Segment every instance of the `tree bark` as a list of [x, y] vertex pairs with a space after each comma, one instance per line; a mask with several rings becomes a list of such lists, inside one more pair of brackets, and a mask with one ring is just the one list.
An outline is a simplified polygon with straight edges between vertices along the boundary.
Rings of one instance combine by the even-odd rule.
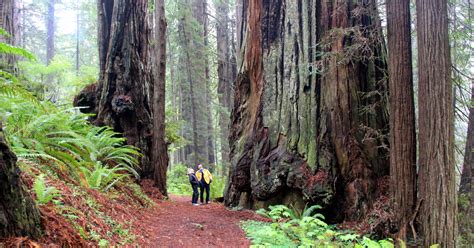
[[[0, 27], [4, 29], [8, 33], [10, 34], [10, 37], [0, 36], [0, 41], [12, 45], [17, 45], [18, 35], [17, 11], [15, 6], [16, 2], [15, 0], [5, 0], [0, 3]], [[0, 55], [0, 68], [4, 68], [11, 71], [15, 71], [16, 64], [17, 58], [11, 55]]]
[[82, 111], [90, 113], [97, 113], [97, 117], [91, 120], [98, 126], [107, 125], [112, 127], [114, 131], [122, 133], [127, 140], [127, 144], [138, 147], [143, 155], [140, 162], [141, 170], [141, 176], [147, 178], [154, 178], [155, 166], [152, 162], [152, 138], [153, 134], [152, 111], [152, 98], [153, 80], [151, 66], [153, 60], [150, 55], [149, 41], [151, 34], [148, 22], [148, 0], [99, 0], [98, 5], [98, 17], [99, 53], [100, 71], [98, 84], [86, 87], [74, 100], [74, 106], [87, 106]]
[[467, 136], [465, 150], [463, 166], [461, 177], [459, 192], [461, 194], [465, 193], [470, 194], [472, 191], [472, 182], [473, 184], [472, 178], [474, 167], [474, 107], [471, 105], [474, 104], [474, 81], [471, 84], [471, 101], [469, 107], [469, 114]]
[[399, 238], [406, 240], [406, 237], [409, 219], [413, 212], [416, 202], [416, 149], [415, 116], [412, 65], [410, 19], [410, 0], [393, 0], [387, 2], [388, 58], [389, 83], [390, 95], [389, 99], [390, 111], [390, 167], [391, 183], [394, 206], [393, 211], [397, 213], [395, 223], [398, 228]]
[[472, 221], [472, 216], [474, 216], [474, 194], [472, 194], [472, 186], [474, 182], [473, 174], [474, 170], [474, 106], [471, 104], [474, 104], [474, 81], [471, 84], [471, 100], [469, 108], [469, 114], [467, 136], [464, 158], [463, 166], [460, 183], [459, 194], [460, 201], [459, 208], [460, 213], [459, 225], [459, 229], [461, 236], [465, 237], [469, 237], [472, 233], [473, 228], [471, 223]]
[[4, 137], [2, 125], [0, 121], [0, 238], [3, 238], [13, 236], [29, 236], [33, 238], [38, 238], [40, 235], [40, 214], [29, 194], [28, 194], [20, 177], [20, 170], [16, 164], [17, 159], [14, 153], [9, 148]]
[[164, 0], [157, 0], [155, 3], [155, 41], [157, 44], [155, 56], [156, 56], [155, 79], [155, 83], [153, 91], [153, 131], [152, 160], [154, 167], [154, 180], [156, 185], [165, 196], [167, 195], [166, 179], [166, 175], [169, 159], [167, 145], [165, 141], [165, 113], [166, 63], [166, 35], [167, 25], [165, 15]]
[[454, 145], [454, 125], [453, 118], [451, 71], [450, 51], [448, 37], [447, 0], [416, 0], [417, 24], [419, 96], [418, 95], [419, 117], [419, 198], [423, 201], [419, 215], [422, 235], [424, 239], [423, 246], [427, 247], [433, 244], [439, 244], [443, 247], [455, 247], [455, 242], [457, 231], [456, 214], [457, 208], [455, 178]]
[[310, 0], [288, 1], [282, 0], [259, 3], [243, 0], [238, 3], [242, 8], [237, 11], [238, 22], [237, 43], [239, 73], [236, 80], [234, 105], [231, 117], [230, 136], [230, 148], [231, 166], [225, 198], [226, 205], [258, 208], [269, 204], [284, 203], [303, 208], [306, 203], [317, 203], [326, 207], [328, 211], [336, 206], [341, 206], [334, 216], [348, 220], [362, 219], [370, 209], [376, 195], [376, 185], [378, 180], [388, 175], [387, 148], [388, 118], [386, 108], [387, 87], [383, 71], [386, 67], [380, 26], [376, 23], [375, 1], [318, 1]]

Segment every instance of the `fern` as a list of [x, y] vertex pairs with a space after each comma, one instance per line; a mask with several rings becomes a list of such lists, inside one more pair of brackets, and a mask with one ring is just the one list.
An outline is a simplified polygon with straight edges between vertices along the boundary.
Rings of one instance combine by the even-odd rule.
[[104, 166], [99, 162], [94, 165], [93, 169], [86, 166], [80, 168], [84, 176], [86, 184], [85, 186], [93, 189], [97, 189], [107, 191], [119, 181], [123, 179], [123, 178], [127, 176], [126, 174], [119, 174], [123, 169], [119, 167], [109, 168]]
[[22, 48], [14, 46], [1, 42], [0, 43], [0, 54], [15, 55], [21, 56], [31, 61], [35, 61], [36, 59], [34, 55], [26, 50]]
[[11, 35], [4, 29], [0, 27], [0, 35], [9, 38], [7, 37], [11, 37]]
[[48, 203], [55, 198], [59, 196], [60, 196], [59, 192], [56, 188], [51, 186], [51, 187], [46, 186], [45, 179], [45, 175], [41, 173], [36, 179], [33, 186], [36, 195], [36, 199], [39, 204], [46, 204]]

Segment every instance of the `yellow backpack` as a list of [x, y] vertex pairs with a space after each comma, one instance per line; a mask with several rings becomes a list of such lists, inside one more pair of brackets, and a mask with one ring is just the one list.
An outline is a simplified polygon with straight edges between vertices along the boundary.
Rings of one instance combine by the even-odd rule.
[[204, 169], [200, 169], [202, 170], [199, 170], [195, 173], [197, 178], [199, 182], [201, 181], [202, 177], [204, 177], [204, 181], [208, 184], [210, 184], [212, 181], [212, 174], [208, 171], [210, 170]]

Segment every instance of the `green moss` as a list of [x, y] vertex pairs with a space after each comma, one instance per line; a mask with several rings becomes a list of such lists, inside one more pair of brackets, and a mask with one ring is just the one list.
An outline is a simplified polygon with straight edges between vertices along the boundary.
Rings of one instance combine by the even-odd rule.
[[306, 157], [308, 166], [313, 170], [316, 168], [317, 150], [316, 140], [311, 140], [308, 146], [308, 150], [307, 155]]

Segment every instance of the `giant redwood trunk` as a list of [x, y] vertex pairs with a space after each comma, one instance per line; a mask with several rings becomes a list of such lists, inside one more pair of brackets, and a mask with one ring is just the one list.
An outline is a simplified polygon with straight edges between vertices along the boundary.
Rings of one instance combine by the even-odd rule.
[[96, 113], [95, 124], [111, 126], [116, 132], [121, 132], [126, 139], [128, 144], [138, 147], [143, 155], [141, 159], [141, 176], [153, 179], [154, 171], [154, 166], [151, 161], [152, 149], [152, 117], [151, 92], [153, 84], [152, 79], [151, 65], [153, 61], [150, 54], [149, 40], [151, 33], [148, 24], [148, 0], [98, 0], [98, 7], [99, 53], [100, 69], [99, 84], [86, 87], [75, 99], [75, 106], [88, 106], [82, 111]]
[[424, 247], [428, 247], [433, 244], [439, 244], [443, 247], [456, 247], [457, 230], [456, 215], [457, 211], [454, 148], [454, 117], [451, 75], [450, 50], [448, 36], [447, 0], [416, 0], [417, 23], [419, 94], [418, 98], [419, 114], [419, 158], [418, 162], [419, 168], [418, 186], [419, 190], [419, 197], [422, 201], [419, 216]]
[[388, 117], [386, 111], [386, 86], [380, 28], [376, 22], [375, 1], [321, 1], [311, 0], [289, 1], [244, 1], [239, 2], [237, 31], [239, 59], [230, 132], [231, 170], [224, 200], [228, 206], [259, 207], [277, 203], [290, 203], [302, 207], [305, 202], [316, 203], [327, 207], [338, 204], [338, 217], [350, 220], [362, 218], [370, 208], [375, 196], [377, 180], [388, 174], [386, 135], [388, 131]]
[[39, 227], [40, 225], [40, 216], [39, 212], [30, 196], [27, 192], [20, 178], [20, 170], [16, 164], [17, 159], [14, 153], [9, 148], [4, 137], [1, 122], [0, 123], [0, 238], [3, 238], [11, 236], [29, 236], [35, 238], [39, 237], [40, 233]]
[[390, 105], [390, 164], [391, 186], [394, 204], [393, 211], [398, 214], [395, 223], [398, 228], [400, 238], [405, 239], [409, 220], [415, 207], [416, 197], [416, 149], [415, 116], [412, 65], [410, 19], [410, 0], [392, 0], [387, 2], [388, 53], [389, 57], [388, 67], [389, 71]]

